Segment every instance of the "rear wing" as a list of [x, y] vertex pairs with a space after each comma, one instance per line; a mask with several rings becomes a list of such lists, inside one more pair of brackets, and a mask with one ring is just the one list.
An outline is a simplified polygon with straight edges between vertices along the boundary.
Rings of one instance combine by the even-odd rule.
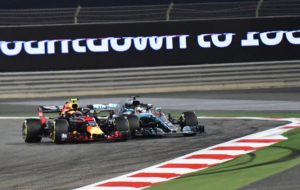
[[113, 104], [109, 103], [111, 104], [95, 104], [87, 105], [87, 109], [88, 108], [90, 113], [94, 114], [98, 119], [106, 119], [112, 117], [113, 115], [114, 114], [118, 112], [119, 106], [118, 104]]
[[39, 106], [38, 111], [38, 112], [47, 113], [60, 113], [62, 111], [63, 107], [64, 106]]
[[114, 111], [118, 109], [120, 107], [118, 106], [120, 105], [111, 103], [109, 104], [95, 104], [87, 105], [88, 108], [92, 110], [95, 110], [96, 112], [107, 111]]

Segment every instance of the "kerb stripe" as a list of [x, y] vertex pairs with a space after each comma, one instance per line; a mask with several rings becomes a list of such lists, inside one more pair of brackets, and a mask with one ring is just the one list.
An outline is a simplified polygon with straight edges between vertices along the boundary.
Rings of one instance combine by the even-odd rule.
[[157, 183], [145, 182], [137, 182], [121, 181], [111, 181], [113, 182], [109, 182], [97, 185], [95, 186], [99, 187], [103, 186], [104, 187], [126, 187], [141, 188], [151, 186], [156, 184]]
[[159, 167], [160, 168], [182, 168], [195, 169], [199, 169], [208, 167], [211, 165], [205, 164], [187, 164], [181, 163], [183, 164], [179, 163], [168, 163], [170, 164], [166, 164]]
[[218, 147], [213, 148], [210, 150], [239, 150], [248, 151], [252, 151], [260, 148], [256, 148], [248, 146], [220, 146]]
[[169, 179], [167, 178], [172, 178], [181, 176], [181, 174], [171, 173], [153, 173], [144, 172], [136, 174], [129, 176], [130, 177], [153, 177], [164, 178]]
[[241, 155], [236, 155], [220, 154], [197, 154], [190, 156], [184, 159], [214, 159], [221, 160], [228, 159], [232, 159], [240, 156]]
[[275, 143], [283, 141], [285, 139], [240, 139], [242, 140], [238, 140], [237, 142], [250, 143]]

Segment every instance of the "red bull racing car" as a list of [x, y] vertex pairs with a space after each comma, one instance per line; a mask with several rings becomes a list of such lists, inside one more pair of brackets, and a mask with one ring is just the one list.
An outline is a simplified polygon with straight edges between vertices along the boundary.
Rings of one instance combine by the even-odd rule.
[[[50, 138], [54, 143], [59, 144], [75, 141], [92, 141], [102, 139], [109, 141], [124, 140], [128, 139], [129, 129], [129, 121], [123, 116], [114, 116], [113, 110], [104, 110], [109, 114], [105, 117], [97, 118], [95, 111], [88, 108], [78, 108], [78, 99], [74, 98], [66, 102], [64, 106], [40, 106], [38, 109], [39, 119], [33, 118], [25, 119], [22, 126], [22, 135], [26, 143], [36, 143], [41, 142], [42, 138]], [[52, 118], [47, 118], [43, 115], [46, 113], [59, 113], [59, 116]]]

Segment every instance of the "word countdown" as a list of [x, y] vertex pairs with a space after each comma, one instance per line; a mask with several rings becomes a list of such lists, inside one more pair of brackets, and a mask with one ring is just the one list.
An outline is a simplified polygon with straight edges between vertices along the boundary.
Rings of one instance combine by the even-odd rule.
[[[188, 49], [190, 40], [196, 37], [188, 35], [167, 35], [165, 36], [149, 36], [127, 37], [123, 37], [89, 38], [53, 40], [29, 41], [0, 41], [0, 56], [16, 56], [22, 53], [25, 53], [29, 55], [51, 55], [59, 53], [59, 54], [80, 53], [85, 53], [89, 52], [96, 53], [119, 52], [126, 52], [131, 50], [138, 51], [153, 51], [181, 49]], [[295, 30], [291, 31], [285, 31], [247, 32], [241, 39], [237, 39], [237, 34], [233, 33], [229, 33], [199, 34], [196, 38], [196, 43], [199, 48], [226, 48], [232, 45], [234, 40], [238, 40], [241, 47], [273, 46], [277, 46], [284, 42], [284, 41], [292, 45], [300, 45], [300, 30]]]

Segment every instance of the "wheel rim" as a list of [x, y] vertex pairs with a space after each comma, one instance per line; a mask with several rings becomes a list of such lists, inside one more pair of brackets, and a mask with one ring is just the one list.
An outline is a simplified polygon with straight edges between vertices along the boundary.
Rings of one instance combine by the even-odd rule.
[[25, 122], [23, 128], [22, 133], [23, 139], [27, 139], [28, 132], [28, 128]]
[[56, 131], [55, 133], [56, 129], [56, 123], [54, 121], [53, 132], [53, 142], [56, 142]]

